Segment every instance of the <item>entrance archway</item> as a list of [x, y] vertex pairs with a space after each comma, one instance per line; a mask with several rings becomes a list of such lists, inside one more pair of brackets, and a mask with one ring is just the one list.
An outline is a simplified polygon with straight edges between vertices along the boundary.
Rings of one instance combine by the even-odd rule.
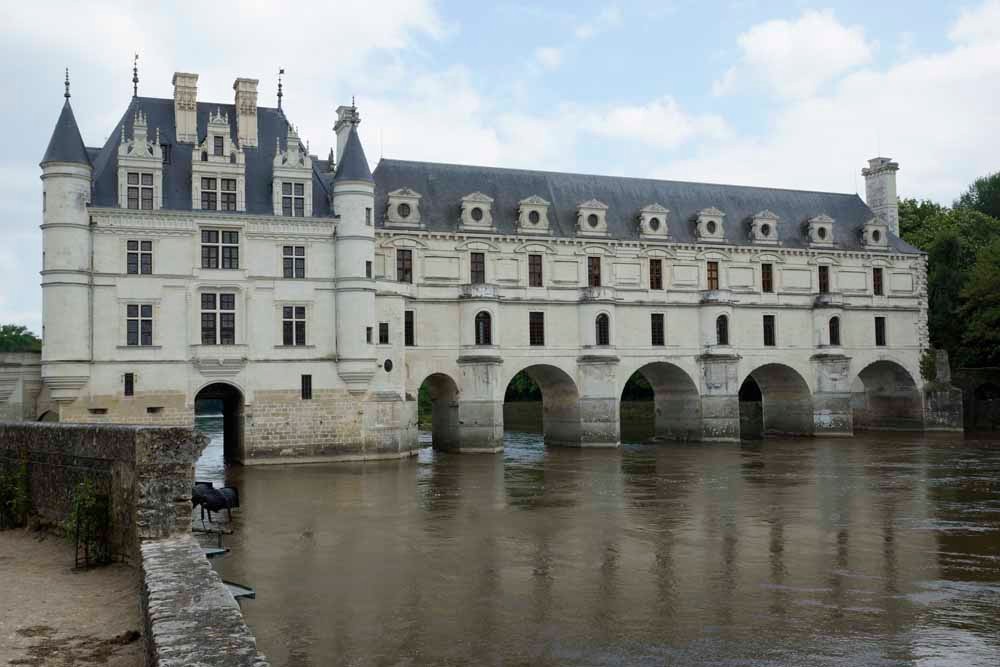
[[[772, 363], [761, 366], [750, 373], [741, 386], [739, 394], [741, 437], [765, 437], [771, 435], [812, 435], [814, 422], [812, 396], [807, 383], [801, 375], [791, 367], [781, 364]], [[746, 435], [741, 432], [744, 424], [748, 427]]]
[[[223, 461], [228, 464], [242, 462], [244, 457], [243, 444], [243, 413], [244, 399], [240, 390], [229, 383], [213, 383], [201, 389], [195, 397], [195, 421], [217, 419], [221, 422], [223, 446]], [[209, 428], [217, 428], [218, 423], [205, 429], [210, 433]], [[199, 421], [198, 425], [201, 429], [204, 425]]]
[[420, 387], [418, 397], [418, 421], [422, 430], [430, 426], [432, 438], [432, 445], [435, 449], [446, 450], [457, 449], [459, 445], [459, 411], [458, 396], [459, 392], [456, 382], [448, 375], [441, 373], [433, 373], [424, 380]]
[[[506, 416], [509, 411], [508, 407], [519, 402], [526, 404], [523, 409], [527, 410], [534, 392], [540, 393], [541, 403], [541, 427], [546, 445], [580, 445], [580, 433], [579, 393], [572, 377], [557, 367], [545, 364], [537, 364], [525, 368], [511, 379], [505, 391], [505, 427], [508, 422]], [[526, 377], [530, 382], [523, 382]], [[530, 400], [522, 400], [525, 396]]]
[[852, 384], [851, 404], [854, 430], [923, 430], [923, 414], [922, 397], [914, 379], [904, 367], [897, 363], [885, 359], [868, 365], [858, 375]]
[[701, 403], [696, 384], [686, 372], [676, 365], [665, 362], [652, 362], [641, 367], [632, 374], [621, 392], [620, 411], [620, 422], [624, 439], [641, 441], [653, 438], [673, 440], [696, 440], [700, 438], [701, 426]]

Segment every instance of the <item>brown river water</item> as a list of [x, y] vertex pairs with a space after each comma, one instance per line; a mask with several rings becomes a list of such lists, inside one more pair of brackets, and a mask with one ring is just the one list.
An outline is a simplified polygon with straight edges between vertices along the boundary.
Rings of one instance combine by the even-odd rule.
[[258, 598], [242, 603], [247, 621], [273, 665], [895, 665], [1000, 666], [1000, 437], [877, 433], [848, 439], [775, 439], [737, 444], [629, 444], [618, 450], [545, 449], [538, 434], [508, 433], [504, 455], [451, 455], [424, 449], [412, 460], [382, 463], [220, 468], [211, 447], [199, 467], [199, 478], [224, 474], [240, 488], [242, 504], [226, 542], [233, 553], [213, 562], [224, 578], [255, 587]]

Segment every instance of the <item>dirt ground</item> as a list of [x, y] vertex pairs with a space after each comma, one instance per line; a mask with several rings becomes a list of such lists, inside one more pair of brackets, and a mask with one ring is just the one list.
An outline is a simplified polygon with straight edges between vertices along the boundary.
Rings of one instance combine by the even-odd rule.
[[138, 590], [138, 572], [127, 565], [117, 564], [81, 571], [73, 571], [73, 546], [65, 540], [42, 533], [9, 530], [0, 532], [0, 665], [41, 666], [77, 666], [142, 667], [143, 656]]

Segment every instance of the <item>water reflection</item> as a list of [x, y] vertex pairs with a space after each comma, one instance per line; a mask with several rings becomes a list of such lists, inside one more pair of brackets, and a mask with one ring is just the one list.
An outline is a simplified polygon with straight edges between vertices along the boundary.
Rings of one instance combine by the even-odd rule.
[[[234, 553], [217, 563], [225, 577], [255, 585], [259, 597], [244, 608], [261, 646], [276, 665], [387, 664], [713, 664], [995, 665], [1000, 653], [1000, 443], [898, 434], [850, 439], [769, 440], [732, 446], [692, 444], [626, 445], [620, 452], [544, 448], [536, 435], [508, 433], [504, 456], [448, 455], [425, 448], [415, 460], [384, 463], [230, 468], [227, 480], [240, 486], [243, 506], [230, 541]], [[199, 476], [225, 469], [199, 464]]]

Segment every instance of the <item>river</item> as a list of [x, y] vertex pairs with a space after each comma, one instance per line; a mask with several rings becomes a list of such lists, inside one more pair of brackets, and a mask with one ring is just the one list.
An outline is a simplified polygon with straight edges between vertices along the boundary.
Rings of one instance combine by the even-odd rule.
[[[847, 439], [776, 439], [738, 444], [683, 444], [627, 445], [619, 450], [546, 449], [535, 434], [507, 433], [504, 455], [448, 455], [426, 448], [413, 460], [380, 463], [222, 468], [210, 449], [198, 468], [199, 478], [223, 475], [240, 488], [243, 508], [235, 514], [230, 556], [213, 562], [225, 578], [254, 586], [258, 598], [242, 605], [260, 647], [275, 665], [879, 665], [1000, 665], [1000, 440], [917, 434], [873, 434]], [[205, 431], [219, 430], [210, 419], [198, 419]]]

